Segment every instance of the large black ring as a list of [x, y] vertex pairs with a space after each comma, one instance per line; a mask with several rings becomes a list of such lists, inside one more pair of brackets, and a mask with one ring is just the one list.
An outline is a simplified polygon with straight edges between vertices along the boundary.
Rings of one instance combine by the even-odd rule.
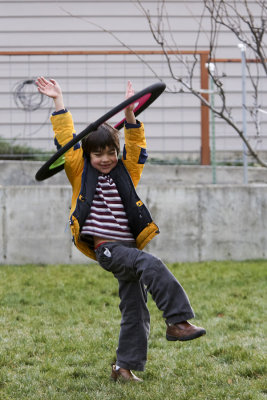
[[[96, 130], [99, 126], [124, 109], [128, 106], [133, 103], [138, 103], [134, 110], [135, 117], [137, 116], [158, 98], [165, 89], [166, 85], [160, 82], [152, 85], [135, 94], [118, 105], [105, 114], [97, 120], [88, 126], [63, 147], [56, 152], [37, 172], [35, 176], [37, 181], [41, 181], [46, 179], [54, 175], [64, 169], [64, 165], [65, 161], [64, 154], [72, 147], [78, 142], [91, 132]], [[124, 126], [125, 118], [114, 126], [118, 130]]]

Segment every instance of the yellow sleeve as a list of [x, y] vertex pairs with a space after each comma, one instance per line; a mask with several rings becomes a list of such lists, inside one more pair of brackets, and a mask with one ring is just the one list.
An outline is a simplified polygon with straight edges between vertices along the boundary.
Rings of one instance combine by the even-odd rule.
[[[72, 116], [70, 112], [54, 115], [50, 117], [53, 126], [55, 143], [58, 149], [66, 145], [75, 135], [75, 131]], [[75, 178], [82, 173], [84, 163], [83, 158], [83, 152], [80, 143], [76, 143], [72, 148], [65, 153], [65, 165], [64, 165], [66, 173], [71, 184], [73, 185]]]
[[125, 143], [123, 151], [123, 155], [122, 160], [130, 175], [134, 185], [136, 187], [141, 177], [142, 172], [144, 167], [144, 164], [147, 158], [145, 133], [144, 126], [142, 122], [140, 128], [129, 128], [131, 129], [124, 128], [125, 139]]

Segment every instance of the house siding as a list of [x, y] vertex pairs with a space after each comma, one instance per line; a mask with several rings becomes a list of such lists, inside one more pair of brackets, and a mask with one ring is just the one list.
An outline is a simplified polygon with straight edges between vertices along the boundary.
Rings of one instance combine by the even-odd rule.
[[[45, 98], [38, 109], [34, 111], [26, 111], [20, 107], [19, 100], [15, 92], [19, 84], [28, 79], [34, 79], [39, 75], [56, 78], [62, 86], [66, 105], [73, 114], [77, 133], [92, 121], [123, 100], [127, 81], [131, 79], [137, 92], [160, 79], [164, 81], [171, 90], [175, 89], [180, 93], [171, 94], [168, 90], [147, 110], [139, 117], [145, 122], [149, 149], [152, 154], [170, 154], [174, 157], [189, 159], [199, 159], [201, 144], [200, 101], [190, 94], [183, 92], [181, 86], [171, 78], [166, 59], [161, 55], [96, 55], [54, 55], [14, 56], [0, 55], [0, 119], [1, 137], [13, 141], [49, 151], [53, 149], [49, 116], [53, 109], [53, 103]], [[153, 52], [160, 49], [150, 33], [148, 22], [137, 3], [133, 1], [15, 1], [0, 1], [0, 51], [59, 51], [101, 51], [106, 52], [128, 50]], [[175, 43], [179, 50], [194, 50], [196, 41], [200, 50], [208, 50], [209, 46], [207, 34], [209, 30], [209, 17], [203, 13], [203, 1], [170, 1], [165, 1], [169, 19], [169, 25], [165, 23], [164, 28], [165, 37], [169, 43]], [[242, 128], [242, 87], [240, 63], [222, 63], [217, 65], [221, 74], [226, 74], [225, 88], [230, 93], [229, 102], [238, 125]], [[242, 144], [237, 134], [221, 120], [216, 119], [216, 150], [222, 157], [231, 158], [233, 154], [242, 150]], [[222, 28], [219, 39], [217, 56], [221, 58], [240, 58], [240, 51], [237, 46], [237, 41], [231, 33]], [[247, 116], [248, 135], [259, 150], [267, 151], [267, 119], [264, 113], [261, 119], [262, 129], [261, 138], [255, 137], [255, 130], [249, 112]], [[149, 9], [152, 20], [156, 21], [159, 3], [155, 1], [143, 1], [144, 9]], [[266, 92], [267, 86], [265, 77], [260, 88], [261, 107], [267, 109]], [[185, 76], [186, 72], [181, 62], [177, 62], [174, 72], [177, 76]], [[253, 105], [252, 88], [247, 81], [248, 107]], [[200, 88], [200, 69], [196, 66], [195, 85]], [[215, 103], [219, 105], [219, 99], [215, 94]], [[117, 123], [115, 117], [110, 123]], [[184, 60], [191, 57], [184, 55]], [[257, 17], [257, 9], [253, 17]], [[249, 4], [253, 7], [254, 1]], [[39, 101], [37, 97], [33, 101]]]

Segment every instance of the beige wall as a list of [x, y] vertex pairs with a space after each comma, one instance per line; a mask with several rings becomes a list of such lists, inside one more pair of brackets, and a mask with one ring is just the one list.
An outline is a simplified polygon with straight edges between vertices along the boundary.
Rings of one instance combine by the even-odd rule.
[[[1, 31], [6, 35], [1, 38], [0, 47], [3, 50], [108, 50], [121, 49], [121, 45], [115, 38], [103, 31], [103, 29], [111, 31], [122, 41], [135, 49], [147, 49], [152, 50], [157, 48], [155, 42], [151, 36], [147, 21], [137, 1], [109, 0], [79, 1], [60, 0], [56, 1], [46, 0], [17, 0], [7, 1], [0, 0]], [[205, 31], [209, 29], [209, 19], [206, 11], [204, 12], [203, 1], [198, 0], [165, 0], [166, 8], [169, 18], [169, 26], [165, 23], [163, 27], [165, 31], [167, 40], [171, 43], [170, 28], [174, 39], [179, 48], [185, 50], [194, 49], [199, 28], [201, 25], [200, 34], [198, 40], [199, 48], [206, 49], [208, 44]], [[236, 44], [231, 34], [222, 29], [222, 34], [219, 40], [219, 57], [237, 57]], [[156, 21], [161, 1], [142, 0], [145, 9], [149, 10], [152, 20]], [[248, 0], [250, 8], [256, 10], [252, 13], [255, 19], [259, 13], [253, 0]]]
[[[51, 129], [48, 116], [53, 109], [52, 102], [43, 101], [39, 109], [31, 113], [19, 108], [15, 101], [14, 94], [17, 84], [29, 79], [34, 79], [41, 74], [59, 79], [65, 94], [66, 106], [73, 112], [77, 132], [81, 131], [90, 121], [94, 120], [123, 99], [127, 79], [131, 79], [137, 91], [161, 79], [172, 88], [180, 89], [179, 85], [172, 81], [165, 58], [156, 55], [142, 56], [143, 60], [149, 64], [150, 68], [136, 56], [60, 56], [0, 56], [0, 137], [15, 139], [17, 143], [50, 150], [54, 149], [51, 139]], [[159, 50], [149, 31], [148, 23], [136, 1], [70, 1], [30, 0], [4, 1], [0, 0], [0, 51], [18, 51], [111, 50], [127, 50], [122, 43], [135, 50]], [[198, 159], [201, 145], [200, 136], [200, 104], [192, 95], [184, 93], [172, 94], [165, 92], [140, 118], [146, 123], [148, 142], [150, 153], [169, 153], [174, 157], [185, 159]], [[178, 48], [182, 50], [193, 50], [198, 36], [198, 47], [203, 50], [207, 50], [209, 45], [206, 33], [209, 29], [209, 20], [205, 14], [202, 19], [203, 1], [181, 1], [165, 0], [172, 36]], [[241, 64], [219, 65], [220, 72], [228, 75], [225, 83], [227, 91], [231, 92], [229, 103], [238, 124], [242, 127]], [[243, 148], [239, 138], [225, 123], [216, 119], [216, 145], [218, 157], [233, 158]], [[223, 29], [218, 42], [219, 49], [218, 57], [239, 58], [240, 54], [236, 40], [232, 34]], [[262, 114], [262, 139], [255, 138], [254, 129], [248, 112], [248, 134], [258, 150], [267, 150], [266, 130], [267, 120], [266, 115]], [[144, 7], [149, 10], [155, 23], [158, 14], [157, 1], [142, 1]], [[262, 108], [267, 108], [266, 101], [267, 84], [265, 79], [260, 88]], [[174, 71], [179, 76], [184, 76], [186, 71], [178, 61]], [[169, 43], [173, 43], [168, 25], [164, 22], [165, 35]], [[248, 84], [248, 105], [252, 105], [251, 88]], [[195, 82], [200, 87], [199, 70], [197, 66]], [[252, 8], [254, 2], [248, 1]], [[201, 31], [198, 35], [201, 20]]]

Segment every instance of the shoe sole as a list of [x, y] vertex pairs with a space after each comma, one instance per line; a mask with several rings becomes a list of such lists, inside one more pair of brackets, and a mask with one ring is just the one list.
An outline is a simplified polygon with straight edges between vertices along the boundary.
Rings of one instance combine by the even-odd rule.
[[207, 332], [203, 330], [203, 331], [196, 332], [196, 333], [189, 336], [182, 337], [180, 338], [176, 336], [171, 336], [167, 334], [166, 335], [166, 339], [169, 341], [187, 341], [195, 339], [205, 335], [206, 333]]
[[144, 381], [140, 378], [134, 379], [127, 379], [124, 377], [118, 374], [115, 374], [113, 371], [110, 376], [110, 379], [112, 382], [121, 383], [136, 382], [142, 382]]

